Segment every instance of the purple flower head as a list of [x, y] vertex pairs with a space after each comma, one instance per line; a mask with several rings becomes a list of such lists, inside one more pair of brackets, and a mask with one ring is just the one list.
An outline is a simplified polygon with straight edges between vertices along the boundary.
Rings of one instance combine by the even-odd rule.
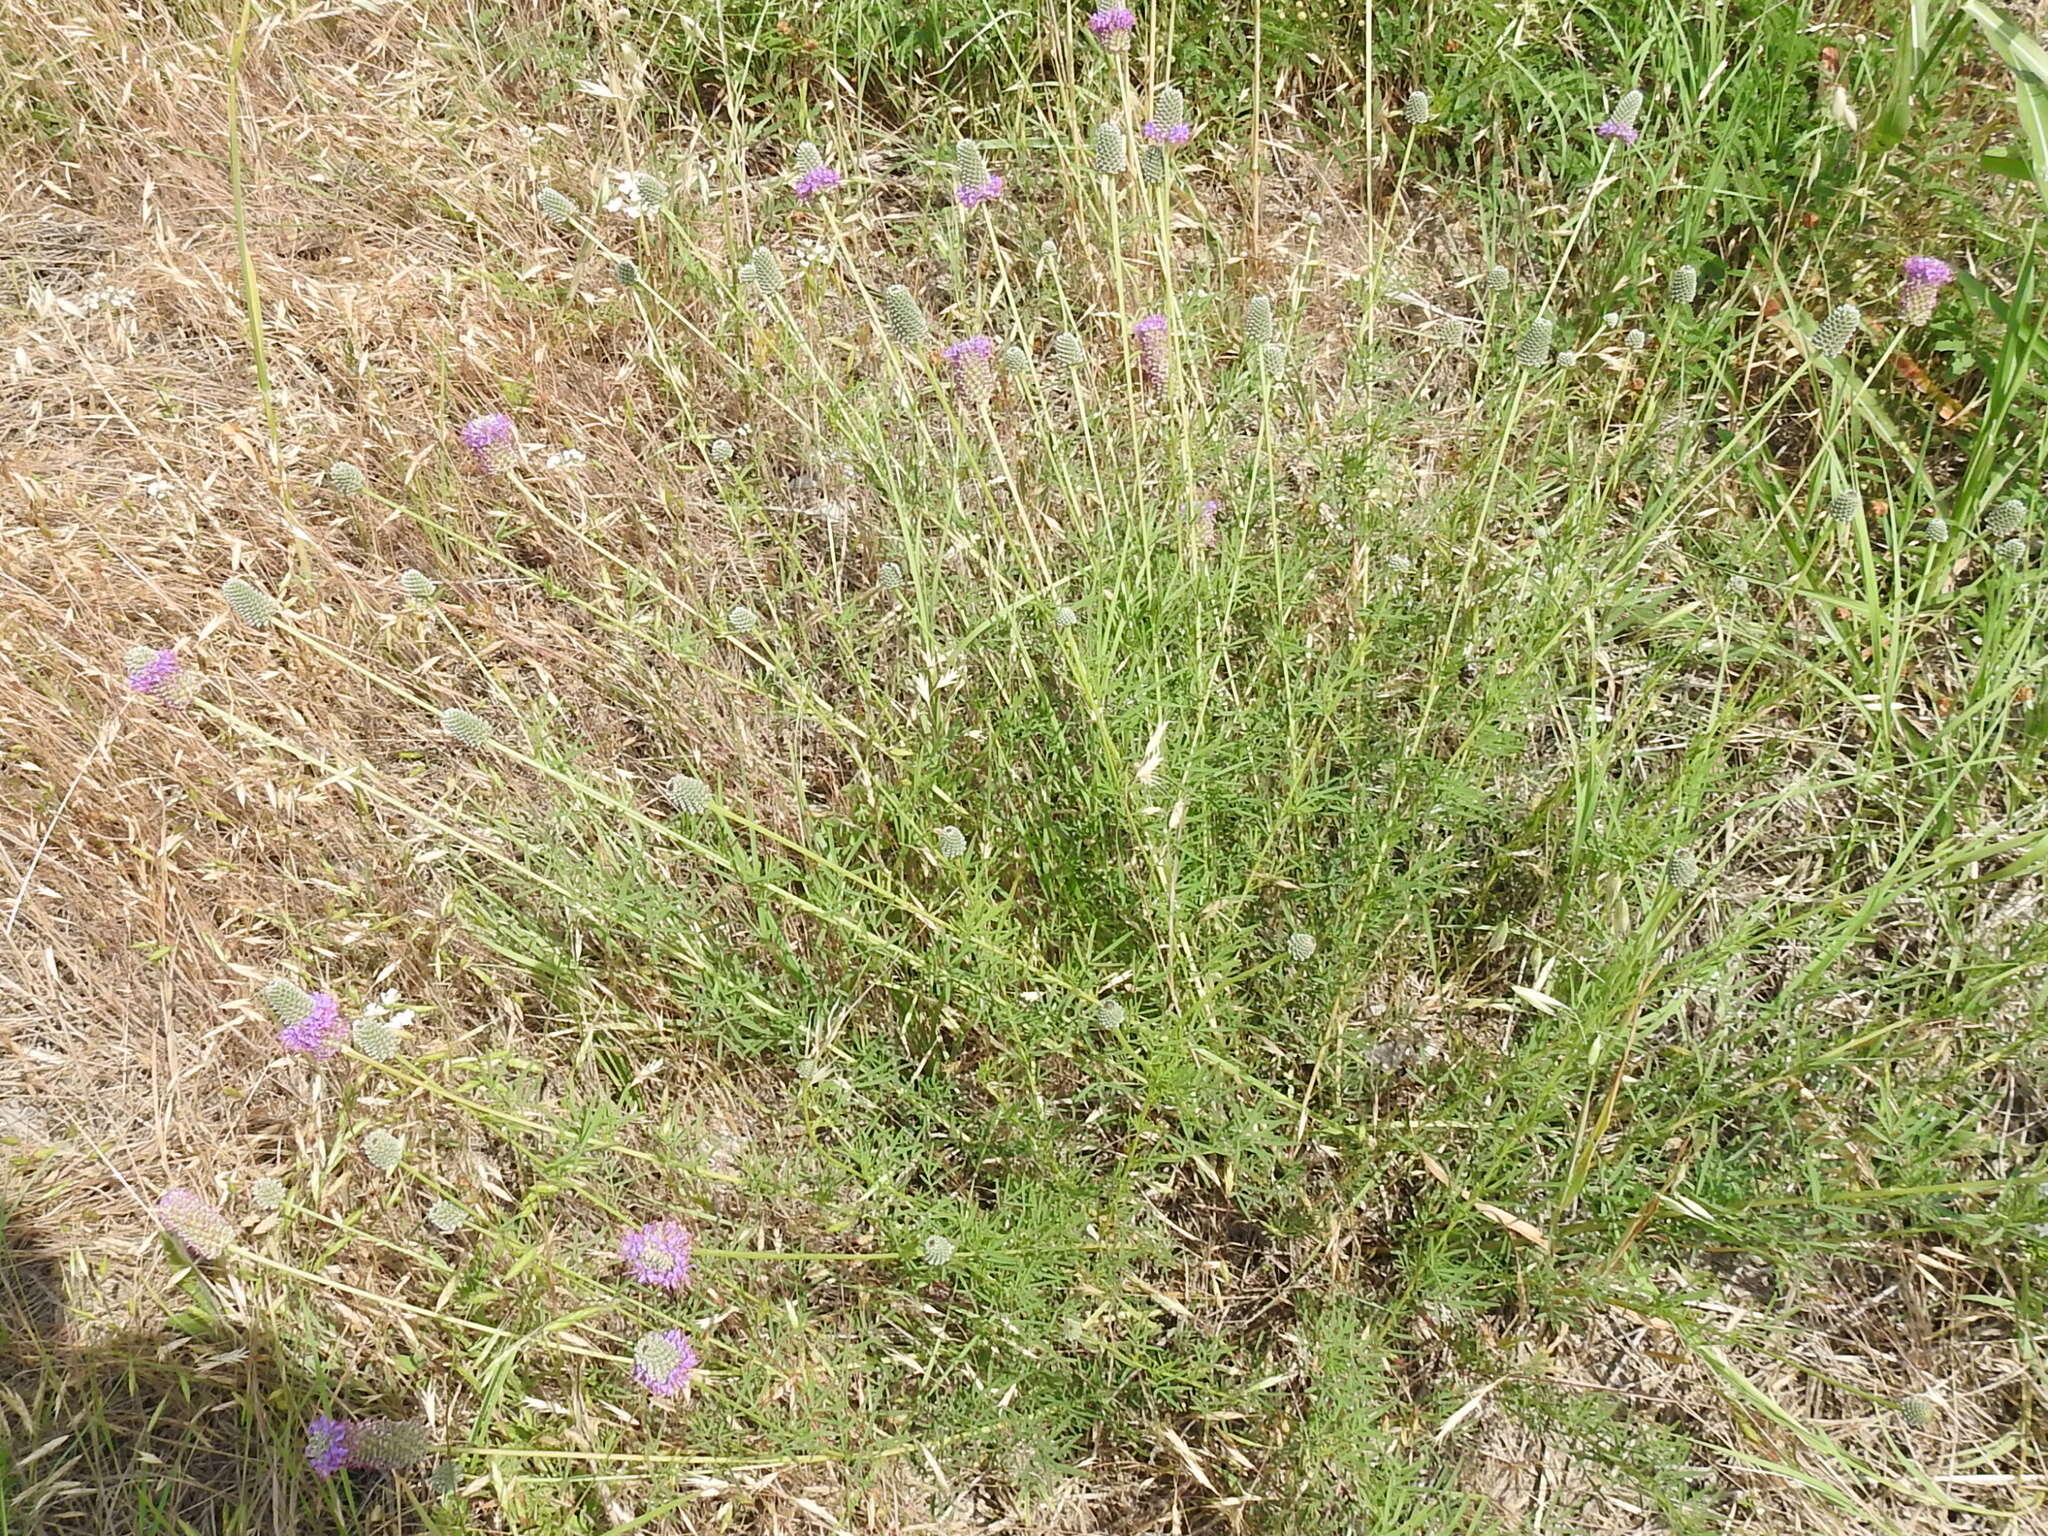
[[1903, 262], [1903, 283], [1901, 295], [1901, 313], [1906, 325], [1922, 325], [1931, 320], [1941, 288], [1954, 279], [1954, 272], [1950, 265], [1938, 258], [1914, 255]]
[[684, 1388], [698, 1363], [698, 1358], [688, 1339], [679, 1329], [646, 1333], [637, 1341], [634, 1351], [633, 1378], [656, 1397], [663, 1399], [674, 1397]]
[[1598, 138], [1610, 140], [1616, 140], [1632, 145], [1638, 141], [1640, 134], [1636, 127], [1617, 118], [1609, 118], [1598, 125], [1595, 131]]
[[992, 396], [995, 380], [993, 361], [995, 345], [992, 339], [984, 335], [977, 335], [952, 344], [943, 349], [943, 356], [951, 372], [957, 390], [965, 403], [972, 405], [984, 402]]
[[1156, 120], [1148, 120], [1142, 127], [1143, 136], [1154, 143], [1176, 146], [1185, 145], [1192, 137], [1193, 127], [1185, 122], [1174, 124], [1163, 124]]
[[1134, 334], [1139, 354], [1140, 371], [1147, 385], [1156, 392], [1164, 391], [1169, 379], [1168, 324], [1165, 315], [1154, 313], [1141, 318], [1134, 326]]
[[497, 474], [509, 470], [516, 464], [518, 455], [515, 428], [510, 418], [502, 413], [494, 413], [468, 421], [458, 431], [459, 439], [472, 453], [479, 468], [486, 473]]
[[348, 1033], [348, 1026], [341, 1016], [338, 1000], [331, 993], [322, 991], [311, 995], [311, 1009], [301, 1018], [280, 1031], [278, 1039], [286, 1049], [306, 1053], [324, 1062], [334, 1056]]
[[1003, 178], [999, 175], [991, 174], [978, 185], [962, 184], [956, 187], [956, 197], [961, 207], [971, 209], [983, 203], [1000, 199], [1004, 188]]
[[1218, 544], [1217, 518], [1221, 508], [1221, 502], [1213, 498], [1202, 500], [1197, 509], [1197, 520], [1200, 540], [1205, 548], [1214, 550]]
[[168, 688], [175, 682], [180, 670], [176, 651], [171, 649], [161, 649], [141, 654], [148, 656], [145, 661], [140, 654], [130, 664], [128, 670], [129, 685], [134, 692], [155, 695]]
[[343, 1422], [327, 1416], [319, 1416], [308, 1425], [307, 1458], [315, 1473], [323, 1479], [329, 1478], [349, 1463], [348, 1426]]
[[1137, 26], [1137, 17], [1130, 8], [1122, 6], [1107, 6], [1093, 12], [1088, 18], [1087, 27], [1096, 39], [1109, 52], [1120, 53], [1129, 50], [1132, 34]]
[[658, 1220], [624, 1233], [618, 1251], [637, 1282], [677, 1291], [687, 1284], [691, 1270], [692, 1237], [689, 1231], [673, 1220]]
[[792, 191], [796, 198], [806, 201], [837, 188], [842, 184], [843, 178], [839, 172], [827, 165], [819, 165], [797, 176], [792, 185]]

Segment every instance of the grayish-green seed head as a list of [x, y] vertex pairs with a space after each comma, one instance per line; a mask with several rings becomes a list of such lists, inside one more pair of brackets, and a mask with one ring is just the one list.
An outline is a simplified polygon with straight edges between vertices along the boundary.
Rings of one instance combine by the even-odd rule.
[[256, 994], [258, 1002], [280, 1025], [290, 1025], [303, 1021], [313, 1010], [313, 999], [301, 988], [289, 981], [274, 980], [263, 985]]
[[1556, 362], [1559, 367], [1568, 369], [1576, 365], [1580, 358], [1580, 353], [1573, 349], [1563, 349], [1556, 354]]
[[1644, 103], [1643, 93], [1637, 89], [1631, 89], [1623, 94], [1616, 104], [1611, 114], [1612, 120], [1624, 126], [1632, 128], [1636, 126]]
[[1072, 628], [1079, 624], [1079, 615], [1073, 607], [1066, 605], [1061, 605], [1055, 609], [1053, 616], [1054, 625], [1059, 628]]
[[1122, 124], [1115, 122], [1102, 122], [1095, 128], [1092, 139], [1093, 166], [1096, 174], [1106, 177], [1120, 177], [1128, 170], [1128, 143]]
[[668, 190], [666, 184], [648, 172], [638, 172], [635, 177], [635, 187], [639, 200], [651, 209], [658, 209], [668, 200]]
[[1939, 1417], [1938, 1407], [1932, 1399], [1923, 1395], [1916, 1394], [1900, 1400], [1898, 1410], [1901, 1417], [1910, 1427], [1921, 1428], [1930, 1425]]
[[2028, 541], [2022, 537], [2013, 537], [2000, 542], [1993, 549], [1994, 556], [2002, 565], [2020, 565], [2027, 562], [2031, 550]]
[[1032, 365], [1030, 354], [1020, 345], [1013, 344], [1005, 348], [1002, 354], [1002, 366], [1006, 373], [1013, 375], [1021, 375], [1031, 371]]
[[885, 593], [893, 593], [900, 590], [904, 584], [904, 574], [901, 565], [891, 560], [880, 564], [877, 573], [877, 585]]
[[1841, 486], [1832, 491], [1825, 505], [1825, 515], [1830, 522], [1840, 526], [1846, 526], [1854, 521], [1862, 509], [1862, 500], [1859, 491], [1853, 486]]
[[255, 1181], [250, 1190], [250, 1201], [257, 1209], [268, 1212], [274, 1212], [281, 1209], [287, 1197], [287, 1191], [283, 1181], [274, 1177], [263, 1177]]
[[471, 711], [458, 707], [449, 707], [440, 711], [439, 722], [444, 732], [465, 746], [474, 749], [482, 748], [492, 737], [492, 729], [486, 721]]
[[431, 579], [417, 569], [409, 568], [400, 573], [399, 584], [402, 593], [407, 599], [422, 603], [431, 601], [439, 589]]
[[397, 1055], [402, 1046], [401, 1031], [387, 1018], [380, 1015], [365, 1015], [356, 1017], [351, 1026], [351, 1038], [354, 1048], [365, 1057], [377, 1061], [386, 1061]]
[[2026, 505], [2016, 497], [1999, 502], [1985, 515], [1985, 536], [1995, 539], [2008, 538], [2018, 533], [2025, 524]]
[[685, 815], [698, 816], [709, 811], [713, 803], [713, 793], [706, 782], [692, 775], [678, 774], [669, 779], [664, 786], [663, 795], [677, 811]]
[[1278, 341], [1271, 341], [1261, 347], [1259, 353], [1261, 368], [1270, 379], [1278, 380], [1286, 376], [1288, 365], [1288, 354], [1286, 346]]
[[1096, 1021], [1099, 1027], [1113, 1029], [1121, 1026], [1127, 1018], [1127, 1011], [1121, 1002], [1113, 998], [1106, 998], [1099, 1001], [1096, 1010]]
[[348, 1429], [348, 1446], [352, 1465], [389, 1471], [395, 1471], [415, 1465], [433, 1453], [433, 1443], [425, 1424], [415, 1420], [368, 1419], [355, 1421]]
[[361, 495], [367, 488], [367, 481], [361, 470], [352, 463], [344, 460], [336, 462], [330, 466], [326, 474], [326, 483], [334, 490], [344, 495]]
[[948, 825], [936, 829], [936, 846], [939, 857], [950, 860], [957, 859], [965, 856], [968, 850], [968, 841], [958, 826]]
[[276, 601], [251, 582], [240, 576], [231, 576], [222, 585], [221, 592], [231, 611], [240, 622], [257, 629], [267, 629], [277, 620], [280, 611]]
[[1056, 335], [1053, 342], [1053, 353], [1055, 360], [1063, 369], [1074, 370], [1082, 368], [1086, 362], [1085, 346], [1077, 334], [1069, 332], [1061, 332]]
[[1517, 343], [1514, 354], [1515, 361], [1522, 367], [1534, 369], [1543, 367], [1549, 362], [1555, 323], [1548, 317], [1539, 317], [1532, 321]]
[[1296, 932], [1288, 936], [1285, 947], [1288, 957], [1294, 961], [1301, 962], [1311, 959], [1317, 951], [1317, 942], [1314, 936], [1305, 932]]
[[1860, 310], [1852, 303], [1844, 303], [1833, 308], [1814, 330], [1810, 339], [1811, 348], [1818, 356], [1830, 358], [1839, 356], [1852, 340], [1860, 326]]
[[802, 141], [796, 147], [793, 158], [794, 168], [798, 175], [807, 175], [822, 168], [824, 164], [824, 157], [818, 146], [813, 141]]
[[430, 1492], [437, 1497], [445, 1498], [453, 1496], [460, 1486], [461, 1478], [460, 1466], [456, 1461], [444, 1458], [436, 1463], [430, 1474], [429, 1481]]
[[1931, 515], [1926, 520], [1921, 531], [1926, 541], [1936, 544], [1946, 543], [1951, 536], [1951, 528], [1947, 519], [1938, 515]]
[[900, 283], [890, 285], [883, 293], [883, 312], [886, 326], [892, 339], [905, 348], [915, 350], [925, 347], [929, 343], [930, 329], [925, 316], [909, 288]]
[[1275, 318], [1271, 298], [1263, 294], [1253, 296], [1247, 304], [1245, 319], [1245, 336], [1248, 347], [1257, 348], [1275, 339]]
[[1672, 304], [1689, 308], [1697, 299], [1699, 274], [1696, 266], [1685, 264], [1674, 269], [1669, 276], [1667, 291]]
[[549, 222], [559, 226], [573, 222], [579, 211], [575, 201], [557, 189], [547, 185], [539, 190], [536, 200], [541, 214]]
[[1409, 94], [1403, 107], [1403, 114], [1410, 126], [1420, 126], [1429, 122], [1433, 115], [1433, 102], [1429, 92], [1418, 89]]
[[759, 615], [747, 604], [736, 604], [727, 613], [726, 620], [729, 632], [735, 635], [745, 635], [753, 632], [759, 625]]
[[778, 293], [784, 286], [786, 279], [779, 259], [771, 249], [765, 246], [755, 248], [742, 267], [741, 276], [764, 294]]
[[1495, 264], [1489, 268], [1485, 275], [1484, 286], [1488, 293], [1498, 295], [1507, 293], [1512, 285], [1512, 279], [1508, 268], [1503, 265]]
[[962, 139], [956, 142], [954, 157], [955, 177], [960, 186], [974, 188], [984, 187], [990, 179], [990, 170], [984, 153], [976, 140]]
[[950, 1263], [957, 1253], [957, 1246], [947, 1237], [935, 1233], [924, 1237], [920, 1251], [920, 1257], [925, 1264], [934, 1267], [940, 1267]]
[[637, 263], [629, 259], [622, 259], [615, 263], [614, 270], [615, 279], [621, 287], [630, 288], [640, 286], [643, 280], [641, 269]]
[[1160, 88], [1154, 99], [1153, 121], [1162, 129], [1171, 131], [1185, 125], [1187, 121], [1185, 96], [1178, 88], [1170, 85]]
[[459, 1204], [444, 1198], [434, 1200], [425, 1213], [426, 1223], [437, 1232], [445, 1236], [458, 1231], [466, 1223], [467, 1213]]
[[1666, 861], [1665, 872], [1666, 880], [1675, 889], [1683, 892], [1693, 890], [1700, 881], [1701, 870], [1697, 856], [1689, 846], [1681, 846], [1672, 850]]
[[707, 452], [709, 461], [715, 466], [721, 467], [731, 464], [735, 455], [735, 447], [729, 439], [720, 438], [712, 441]]
[[1646, 348], [1648, 341], [1647, 333], [1639, 328], [1631, 328], [1624, 337], [1624, 346], [1631, 351], [1641, 351]]
[[380, 1128], [371, 1131], [363, 1140], [363, 1149], [366, 1159], [379, 1171], [389, 1174], [397, 1168], [402, 1160], [404, 1151], [403, 1140], [387, 1130]]
[[1139, 159], [1141, 179], [1147, 186], [1160, 186], [1165, 184], [1168, 178], [1168, 163], [1164, 148], [1156, 143], [1147, 142], [1141, 147]]

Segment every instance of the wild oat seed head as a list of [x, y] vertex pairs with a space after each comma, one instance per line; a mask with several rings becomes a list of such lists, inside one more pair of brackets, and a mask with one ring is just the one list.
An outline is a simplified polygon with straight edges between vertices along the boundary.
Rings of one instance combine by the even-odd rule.
[[394, 1020], [380, 1013], [371, 1013], [366, 1011], [357, 1017], [351, 1027], [352, 1044], [358, 1053], [369, 1059], [380, 1062], [388, 1060], [397, 1055], [402, 1045], [402, 1030]]
[[1690, 307], [1695, 302], [1698, 292], [1698, 269], [1690, 263], [1675, 268], [1669, 276], [1667, 292], [1671, 303], [1683, 307]]
[[1407, 122], [1412, 126], [1420, 126], [1429, 122], [1433, 115], [1433, 103], [1429, 91], [1417, 89], [1409, 94], [1403, 108], [1403, 114]]
[[751, 633], [758, 627], [759, 617], [755, 610], [744, 604], [736, 604], [727, 612], [726, 619], [728, 631], [735, 635], [745, 635]]
[[250, 1189], [250, 1203], [260, 1211], [273, 1212], [280, 1210], [287, 1197], [287, 1188], [281, 1179], [266, 1176], [255, 1181]]
[[1624, 337], [1624, 346], [1632, 351], [1642, 351], [1647, 345], [1648, 338], [1645, 331], [1639, 328], [1631, 328]]
[[693, 1242], [691, 1233], [676, 1221], [663, 1218], [624, 1232], [619, 1243], [619, 1256], [636, 1282], [675, 1292], [687, 1286], [691, 1274]]
[[388, 1174], [396, 1170], [403, 1158], [404, 1146], [402, 1139], [385, 1129], [379, 1128], [368, 1133], [362, 1144], [365, 1157], [379, 1171]]
[[883, 315], [891, 338], [906, 349], [919, 350], [929, 344], [930, 330], [927, 320], [910, 289], [899, 283], [890, 285], [883, 293]]
[[362, 494], [367, 488], [367, 481], [361, 470], [351, 462], [342, 460], [331, 465], [324, 476], [328, 485], [341, 494], [352, 496]]
[[1082, 368], [1086, 362], [1085, 346], [1078, 335], [1070, 332], [1060, 332], [1053, 339], [1053, 357], [1062, 368], [1073, 370]]
[[400, 573], [399, 584], [402, 594], [412, 601], [424, 603], [432, 600], [439, 589], [432, 579], [416, 569], [409, 568]]
[[936, 829], [936, 848], [939, 857], [950, 860], [963, 858], [968, 850], [968, 842], [963, 832], [957, 826], [947, 825]]
[[2026, 563], [2030, 550], [2029, 542], [2024, 537], [2013, 537], [1994, 545], [1993, 554], [2001, 564], [2018, 565]]
[[1487, 292], [1498, 295], [1507, 293], [1511, 287], [1512, 279], [1508, 267], [1497, 264], [1490, 267], [1485, 275], [1484, 285]]
[[1072, 606], [1062, 605], [1055, 609], [1052, 620], [1056, 628], [1072, 628], [1079, 624], [1079, 615]]
[[712, 441], [708, 450], [709, 461], [715, 466], [727, 466], [733, 461], [735, 454], [734, 446], [729, 439], [720, 438]]
[[1514, 359], [1520, 366], [1532, 369], [1540, 368], [1549, 363], [1555, 323], [1547, 317], [1539, 317], [1532, 321], [1516, 345]]
[[1855, 335], [1861, 323], [1860, 309], [1852, 303], [1844, 303], [1833, 308], [1814, 330], [1810, 339], [1811, 348], [1818, 356], [1832, 358], [1840, 355]]
[[667, 780], [663, 790], [664, 796], [677, 811], [685, 815], [698, 816], [710, 811], [713, 801], [713, 795], [709, 785], [701, 779], [687, 774], [678, 774]]
[[1106, 998], [1099, 1001], [1096, 1010], [1096, 1021], [1099, 1027], [1107, 1029], [1119, 1028], [1127, 1019], [1127, 1011], [1121, 1002], [1113, 998]]
[[467, 1213], [459, 1204], [444, 1198], [434, 1201], [427, 1209], [424, 1219], [431, 1228], [443, 1236], [451, 1235], [463, 1227], [467, 1219]]
[[698, 1363], [698, 1359], [687, 1338], [680, 1330], [670, 1329], [643, 1334], [634, 1346], [633, 1378], [655, 1397], [665, 1399], [675, 1396], [682, 1390]]
[[350, 1465], [370, 1469], [393, 1471], [412, 1466], [432, 1454], [433, 1444], [426, 1426], [420, 1421], [373, 1418], [359, 1421], [349, 1426], [347, 1436]]
[[1031, 371], [1032, 361], [1029, 353], [1020, 345], [1012, 344], [1005, 349], [1002, 355], [1002, 366], [1005, 372], [1014, 376], [1025, 374]]
[[342, 1421], [321, 1415], [310, 1422], [307, 1432], [306, 1458], [315, 1473], [325, 1480], [349, 1464], [348, 1425]]
[[904, 575], [901, 565], [892, 561], [885, 561], [880, 564], [877, 571], [877, 585], [883, 593], [894, 593], [904, 586]]
[[439, 713], [439, 724], [444, 732], [470, 749], [480, 749], [493, 737], [492, 729], [486, 721], [471, 711], [458, 707], [448, 707]]
[[1275, 339], [1275, 323], [1273, 305], [1269, 296], [1261, 294], [1253, 296], [1248, 302], [1245, 319], [1245, 338], [1249, 347], [1257, 348]]
[[1093, 167], [1096, 174], [1106, 177], [1121, 177], [1128, 168], [1128, 148], [1123, 126], [1118, 122], [1106, 121], [1096, 125], [1092, 140]]
[[537, 192], [536, 201], [540, 212], [547, 221], [558, 226], [573, 222], [579, 211], [576, 203], [569, 196], [550, 186], [544, 186]]
[[1922, 530], [1923, 536], [1928, 542], [1937, 544], [1946, 543], [1951, 535], [1951, 529], [1947, 520], [1939, 515], [1931, 515], [1926, 519]]
[[231, 576], [222, 584], [221, 593], [236, 618], [251, 628], [268, 629], [279, 616], [279, 607], [271, 597], [242, 576]]
[[283, 980], [274, 980], [263, 985], [256, 993], [257, 1000], [281, 1026], [298, 1023], [312, 1013], [314, 1008], [313, 998], [293, 983]]
[[633, 288], [641, 285], [643, 281], [642, 271], [635, 261], [628, 259], [622, 259], [615, 263], [614, 270], [615, 279], [622, 288]]
[[203, 1259], [215, 1258], [232, 1246], [237, 1229], [209, 1200], [189, 1189], [175, 1188], [166, 1192], [157, 1203], [157, 1214], [163, 1226], [180, 1240], [193, 1256]]
[[1159, 144], [1148, 142], [1140, 147], [1139, 162], [1141, 179], [1146, 186], [1163, 186], [1168, 178], [1168, 164], [1164, 150]]
[[1675, 890], [1688, 893], [1698, 885], [1702, 873], [1696, 853], [1688, 846], [1681, 846], [1672, 850], [1666, 859], [1665, 876], [1667, 881]]
[[1306, 961], [1312, 958], [1317, 950], [1317, 942], [1313, 935], [1305, 932], [1295, 932], [1286, 939], [1285, 949], [1288, 957], [1298, 962]]
[[1995, 505], [1986, 516], [1984, 528], [1986, 536], [1995, 539], [2006, 538], [2018, 533], [2024, 525], [2026, 516], [2026, 506], [2019, 498], [2009, 498]]

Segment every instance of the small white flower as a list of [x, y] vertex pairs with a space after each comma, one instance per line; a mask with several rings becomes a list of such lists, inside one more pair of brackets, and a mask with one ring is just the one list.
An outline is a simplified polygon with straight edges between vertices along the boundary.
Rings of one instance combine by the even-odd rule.
[[551, 470], [572, 470], [585, 464], [587, 460], [585, 455], [573, 446], [548, 455], [544, 461], [544, 468]]
[[629, 219], [638, 220], [651, 216], [653, 209], [643, 200], [639, 173], [631, 170], [619, 170], [611, 173], [610, 180], [614, 188], [613, 195], [603, 204], [607, 211], [621, 214]]
[[144, 488], [146, 495], [152, 500], [159, 501], [167, 499], [174, 494], [175, 488], [171, 482], [160, 478], [155, 478], [147, 482]]

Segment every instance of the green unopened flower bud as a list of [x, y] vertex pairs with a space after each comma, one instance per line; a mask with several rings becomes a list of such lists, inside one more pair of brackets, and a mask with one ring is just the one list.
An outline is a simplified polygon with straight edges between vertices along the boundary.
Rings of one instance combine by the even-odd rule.
[[1816, 355], [1827, 358], [1837, 357], [1842, 353], [1860, 326], [1860, 311], [1854, 304], [1844, 303], [1831, 310], [1815, 329], [1810, 339], [1810, 345]]
[[1939, 515], [1932, 515], [1927, 518], [1922, 529], [1923, 536], [1928, 542], [1937, 544], [1946, 543], [1951, 535], [1951, 529], [1947, 520]]
[[1859, 491], [1853, 485], [1836, 488], [1830, 495], [1825, 506], [1825, 515], [1830, 522], [1845, 526], [1853, 522], [1861, 511], [1862, 501]]
[[1406, 100], [1402, 113], [1410, 125], [1419, 126], [1428, 123], [1433, 115], [1433, 103], [1429, 92], [1418, 89], [1410, 93]]
[[457, 1231], [466, 1223], [467, 1213], [460, 1205], [444, 1198], [435, 1200], [428, 1208], [425, 1214], [426, 1223], [444, 1237]]
[[1093, 167], [1098, 175], [1109, 177], [1123, 176], [1128, 167], [1128, 149], [1126, 136], [1121, 124], [1114, 122], [1103, 122], [1095, 128], [1092, 140]]
[[277, 620], [280, 610], [274, 599], [243, 577], [231, 576], [221, 586], [222, 596], [237, 619], [252, 628], [267, 629]]
[[1696, 854], [1690, 847], [1681, 846], [1671, 851], [1667, 859], [1665, 873], [1667, 882], [1675, 889], [1684, 892], [1695, 889], [1702, 873]]
[[1079, 369], [1086, 364], [1086, 354], [1084, 345], [1078, 336], [1070, 332], [1062, 332], [1054, 337], [1053, 348], [1054, 358], [1061, 367], [1070, 370]]
[[408, 568], [400, 574], [399, 583], [403, 595], [412, 601], [425, 603], [432, 600], [438, 591], [436, 584], [428, 577], [416, 569]]
[[347, 461], [337, 461], [329, 467], [326, 476], [327, 485], [343, 495], [360, 495], [367, 489], [367, 481], [360, 468]]
[[1532, 321], [1517, 343], [1514, 354], [1515, 361], [1522, 367], [1534, 369], [1543, 367], [1549, 362], [1555, 323], [1547, 317], [1539, 317]]
[[667, 781], [664, 787], [664, 795], [675, 809], [684, 815], [699, 816], [710, 810], [714, 797], [709, 786], [702, 779], [686, 774], [678, 774]]
[[910, 290], [900, 283], [890, 285], [883, 294], [883, 311], [886, 326], [892, 338], [903, 347], [914, 350], [928, 345], [930, 333], [927, 321]]
[[312, 998], [302, 989], [289, 981], [274, 980], [261, 987], [256, 994], [257, 1000], [279, 1024], [288, 1025], [300, 1022], [311, 1014], [314, 1006]]
[[754, 631], [758, 626], [759, 618], [755, 610], [744, 604], [736, 604], [727, 612], [726, 619], [728, 630], [735, 635], [745, 635]]
[[440, 711], [439, 722], [443, 730], [465, 746], [474, 749], [482, 748], [491, 738], [493, 733], [486, 721], [472, 712], [459, 707], [449, 707]]
[[566, 225], [576, 218], [579, 210], [575, 202], [567, 195], [552, 187], [542, 187], [537, 195], [536, 202], [543, 217], [553, 224]]
[[350, 1463], [354, 1466], [389, 1471], [410, 1467], [432, 1455], [433, 1445], [425, 1424], [412, 1420], [366, 1419], [350, 1424], [347, 1432]]
[[1674, 305], [1689, 307], [1695, 302], [1698, 291], [1698, 269], [1688, 264], [1677, 267], [1670, 275], [1668, 283], [1668, 296]]
[[401, 1139], [389, 1131], [380, 1128], [372, 1131], [363, 1139], [363, 1150], [366, 1158], [378, 1171], [389, 1174], [397, 1168], [403, 1157], [404, 1145]]
[[1508, 267], [1497, 264], [1490, 267], [1485, 276], [1485, 288], [1488, 293], [1499, 295], [1507, 293], [1511, 287], [1512, 279]]
[[2024, 503], [2015, 497], [2000, 502], [1989, 511], [1984, 524], [1986, 536], [1995, 539], [2007, 538], [2019, 532], [2025, 523], [2026, 508]]
[[1164, 186], [1168, 176], [1168, 163], [1163, 147], [1156, 143], [1148, 142], [1141, 147], [1139, 161], [1141, 178], [1146, 186]]
[[1245, 337], [1248, 345], [1254, 348], [1262, 346], [1275, 338], [1275, 320], [1271, 298], [1263, 294], [1254, 296], [1247, 304], [1245, 320]]
[[1313, 935], [1305, 932], [1295, 932], [1287, 938], [1285, 948], [1289, 958], [1298, 962], [1306, 961], [1312, 958], [1317, 950], [1317, 942]]
[[936, 848], [940, 857], [949, 860], [963, 858], [969, 849], [964, 833], [956, 826], [948, 825], [938, 828], [936, 835]]
[[1096, 1021], [1099, 1026], [1106, 1029], [1113, 1029], [1119, 1027], [1126, 1021], [1127, 1011], [1121, 1002], [1112, 998], [1106, 998], [1099, 1002], [1096, 1009]]

